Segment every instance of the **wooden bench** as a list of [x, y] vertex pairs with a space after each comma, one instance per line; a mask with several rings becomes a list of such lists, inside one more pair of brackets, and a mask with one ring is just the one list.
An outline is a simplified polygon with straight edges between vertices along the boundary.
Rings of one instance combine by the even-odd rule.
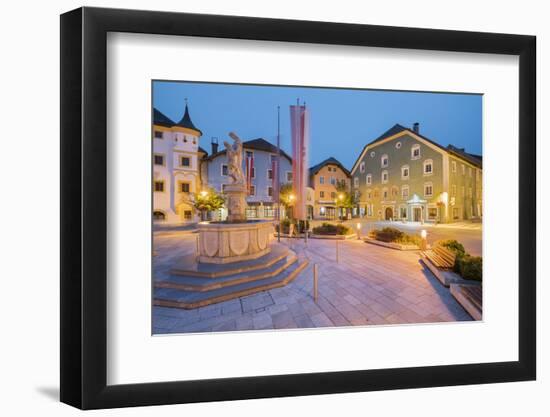
[[424, 251], [424, 255], [437, 267], [443, 269], [452, 269], [454, 266], [456, 257], [454, 253], [448, 249], [440, 245], [436, 241], [432, 246], [431, 250]]
[[482, 286], [473, 284], [451, 284], [451, 293], [455, 298], [473, 318], [475, 320], [482, 320]]

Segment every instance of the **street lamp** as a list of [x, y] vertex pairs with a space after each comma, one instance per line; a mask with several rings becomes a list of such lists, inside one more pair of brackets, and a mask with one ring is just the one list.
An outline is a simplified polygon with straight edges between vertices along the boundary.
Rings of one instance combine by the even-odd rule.
[[420, 249], [424, 251], [427, 249], [427, 231], [424, 229], [422, 229], [420, 233], [421, 239]]
[[200, 194], [203, 198], [207, 196], [208, 194], [209, 193], [205, 190], [202, 190], [200, 193]]
[[360, 241], [361, 237], [361, 223], [358, 222], [356, 225], [357, 233], [357, 237]]

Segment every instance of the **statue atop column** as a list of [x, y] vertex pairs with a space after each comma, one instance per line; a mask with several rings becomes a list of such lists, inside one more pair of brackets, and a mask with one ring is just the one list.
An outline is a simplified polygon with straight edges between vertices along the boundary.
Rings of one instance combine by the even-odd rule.
[[246, 222], [246, 209], [247, 205], [246, 200], [247, 191], [243, 169], [243, 144], [240, 138], [234, 132], [230, 132], [229, 135], [233, 140], [233, 145], [224, 140], [226, 150], [228, 170], [228, 174], [231, 179], [231, 183], [225, 186], [225, 193], [227, 197], [228, 218], [228, 222]]
[[227, 154], [228, 170], [229, 176], [232, 180], [232, 184], [241, 185], [245, 183], [245, 180], [242, 167], [243, 165], [243, 147], [241, 139], [233, 132], [229, 132], [229, 136], [235, 141], [231, 144], [224, 140], [224, 145], [225, 145]]

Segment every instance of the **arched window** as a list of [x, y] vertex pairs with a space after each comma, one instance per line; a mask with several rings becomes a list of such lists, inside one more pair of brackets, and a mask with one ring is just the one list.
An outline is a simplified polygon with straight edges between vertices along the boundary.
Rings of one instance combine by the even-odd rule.
[[165, 215], [162, 211], [158, 211], [158, 210], [153, 212], [153, 216], [154, 220], [165, 220]]

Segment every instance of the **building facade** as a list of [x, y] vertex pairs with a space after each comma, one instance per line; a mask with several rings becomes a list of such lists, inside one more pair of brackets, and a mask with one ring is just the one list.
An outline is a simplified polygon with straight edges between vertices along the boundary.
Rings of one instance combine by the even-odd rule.
[[350, 173], [339, 161], [331, 157], [310, 168], [309, 173], [309, 180], [310, 186], [313, 190], [313, 204], [312, 219], [330, 220], [344, 217], [345, 210], [338, 206], [338, 199], [340, 196], [337, 187], [341, 182], [349, 192], [350, 182]]
[[[273, 160], [277, 158], [277, 147], [262, 138], [243, 142], [243, 172], [247, 175], [246, 163], [248, 158], [253, 158], [253, 167], [251, 171], [251, 184], [247, 201], [248, 205], [247, 214], [248, 219], [272, 218], [276, 217], [276, 197], [274, 193], [274, 185]], [[212, 154], [204, 160], [208, 185], [219, 192], [224, 193], [224, 186], [230, 183], [228, 175], [227, 157], [225, 150], [218, 151], [217, 142], [212, 142]], [[290, 156], [285, 152], [281, 150], [280, 159], [279, 180], [281, 185], [292, 182], [292, 162]], [[226, 209], [222, 209], [218, 217], [223, 221], [227, 215]]]
[[357, 216], [377, 220], [393, 220], [397, 221], [446, 223], [472, 219], [482, 219], [482, 156], [470, 154], [451, 145], [444, 147], [420, 134], [418, 123], [411, 129], [397, 124], [386, 132], [365, 146], [351, 171], [352, 190], [358, 197], [359, 202], [354, 212]]
[[194, 194], [201, 191], [202, 184], [200, 167], [202, 159], [208, 154], [199, 145], [200, 138], [203, 134], [191, 121], [189, 110], [186, 103], [183, 117], [177, 124], [157, 109], [154, 109], [153, 122], [153, 181], [153, 218], [155, 222], [178, 223], [195, 222], [199, 220], [199, 214], [193, 206]]

